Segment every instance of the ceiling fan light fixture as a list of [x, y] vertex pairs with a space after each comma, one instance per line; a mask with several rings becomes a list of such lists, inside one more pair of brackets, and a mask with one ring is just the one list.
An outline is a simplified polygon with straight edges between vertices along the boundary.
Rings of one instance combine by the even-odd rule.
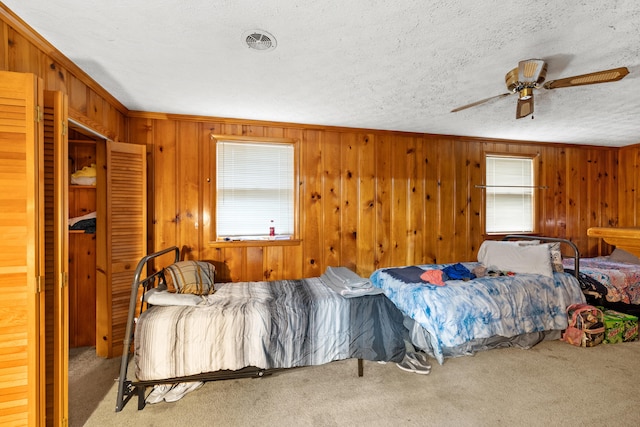
[[533, 88], [529, 87], [525, 87], [519, 91], [519, 99], [522, 100], [526, 100], [530, 99], [533, 95]]
[[547, 66], [545, 61], [538, 59], [530, 59], [528, 60], [520, 61], [518, 67], [518, 80], [523, 83], [530, 83], [539, 84], [543, 82], [546, 76], [546, 72]]

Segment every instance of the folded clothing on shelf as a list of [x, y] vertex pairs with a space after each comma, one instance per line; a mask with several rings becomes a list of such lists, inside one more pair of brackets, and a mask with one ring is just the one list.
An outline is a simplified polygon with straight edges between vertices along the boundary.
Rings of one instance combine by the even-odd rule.
[[71, 175], [70, 183], [73, 185], [96, 185], [96, 164], [91, 164], [90, 166], [86, 166], [79, 170], [78, 170]]

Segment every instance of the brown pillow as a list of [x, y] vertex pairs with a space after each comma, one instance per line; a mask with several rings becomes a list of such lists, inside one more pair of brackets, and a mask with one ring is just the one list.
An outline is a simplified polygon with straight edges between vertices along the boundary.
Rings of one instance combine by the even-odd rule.
[[214, 293], [214, 280], [215, 268], [212, 264], [202, 261], [179, 261], [165, 268], [165, 278], [167, 282], [167, 287], [169, 291], [174, 291], [178, 293], [187, 293], [199, 295], [206, 295]]
[[629, 252], [619, 248], [615, 248], [611, 255], [609, 256], [609, 260], [613, 262], [617, 262], [635, 264], [640, 264], [640, 259], [633, 254]]

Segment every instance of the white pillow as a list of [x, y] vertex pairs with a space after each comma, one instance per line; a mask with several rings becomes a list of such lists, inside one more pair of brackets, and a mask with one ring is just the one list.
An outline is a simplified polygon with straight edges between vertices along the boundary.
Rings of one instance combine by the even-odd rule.
[[165, 306], [194, 306], [206, 300], [205, 298], [199, 295], [193, 294], [183, 294], [170, 292], [166, 290], [160, 290], [156, 288], [153, 288], [144, 293], [144, 301], [152, 305]]
[[507, 242], [495, 241], [484, 241], [481, 246], [478, 253], [478, 261], [489, 269], [493, 268], [502, 271], [511, 271], [516, 273], [533, 274], [538, 274], [553, 278], [552, 266], [550, 260], [549, 247], [545, 245], [520, 245]]

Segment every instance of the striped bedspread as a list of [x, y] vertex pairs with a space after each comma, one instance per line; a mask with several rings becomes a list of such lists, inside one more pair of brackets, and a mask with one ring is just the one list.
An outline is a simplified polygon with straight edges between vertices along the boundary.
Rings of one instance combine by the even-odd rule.
[[368, 360], [401, 361], [405, 353], [403, 315], [385, 295], [371, 295], [354, 298], [344, 298], [326, 286], [320, 278], [309, 279], [268, 282], [243, 282], [226, 284], [197, 306], [155, 306], [144, 312], [138, 320], [135, 333], [135, 358], [136, 376], [138, 380], [155, 380], [185, 376], [221, 370], [236, 370], [249, 366], [261, 368], [284, 368], [322, 364], [346, 358], [361, 358]]

